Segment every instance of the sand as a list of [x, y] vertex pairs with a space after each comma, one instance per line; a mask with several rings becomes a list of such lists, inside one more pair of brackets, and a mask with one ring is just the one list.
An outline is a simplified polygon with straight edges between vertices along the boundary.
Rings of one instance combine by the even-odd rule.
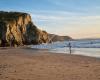
[[0, 48], [0, 80], [100, 80], [100, 59], [89, 57], [75, 55], [61, 54], [51, 53], [45, 50], [44, 51], [42, 50], [23, 49], [20, 48]]

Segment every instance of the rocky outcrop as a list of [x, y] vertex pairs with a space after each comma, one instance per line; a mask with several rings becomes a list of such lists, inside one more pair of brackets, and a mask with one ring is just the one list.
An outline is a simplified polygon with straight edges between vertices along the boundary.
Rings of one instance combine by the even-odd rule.
[[48, 40], [48, 35], [46, 31], [42, 31], [37, 28], [33, 23], [31, 19], [31, 16], [30, 15], [26, 13], [14, 12], [0, 12], [0, 46], [17, 46], [31, 44], [37, 44], [44, 43], [48, 42], [49, 38]]
[[50, 42], [63, 41], [72, 40], [72, 38], [68, 36], [61, 36], [53, 34], [49, 34], [49, 40]]

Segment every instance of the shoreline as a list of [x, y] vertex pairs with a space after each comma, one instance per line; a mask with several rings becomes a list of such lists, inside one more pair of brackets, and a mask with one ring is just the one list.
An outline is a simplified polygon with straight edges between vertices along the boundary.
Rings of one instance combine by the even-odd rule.
[[[94, 56], [88, 56], [79, 54], [75, 54], [71, 53], [73, 54], [68, 53], [64, 53], [58, 52], [49, 51], [48, 49], [42, 49], [32, 48], [25, 46], [21, 46], [23, 47], [0, 47], [0, 51], [5, 50], [3, 51], [8, 50], [17, 50], [25, 51], [25, 50], [29, 52], [30, 54], [29, 50], [30, 51], [33, 53], [36, 53], [40, 52], [38, 53], [43, 53], [56, 54], [61, 54], [74, 56], [78, 56], [82, 57], [93, 58], [100, 59], [99, 57], [94, 57], [96, 56], [92, 57]], [[20, 52], [21, 51], [19, 51], [19, 52]], [[42, 51], [43, 52], [41, 52], [41, 51]]]
[[98, 58], [89, 57], [85, 56], [75, 55], [66, 54], [58, 53], [60, 54], [55, 53], [51, 53], [46, 51], [37, 50], [21, 48], [17, 48], [3, 49], [3, 51], [0, 47], [0, 80], [100, 80], [100, 59]]

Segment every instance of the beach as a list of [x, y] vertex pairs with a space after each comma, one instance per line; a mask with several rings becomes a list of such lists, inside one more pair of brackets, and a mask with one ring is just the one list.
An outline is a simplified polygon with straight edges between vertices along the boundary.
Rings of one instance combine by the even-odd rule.
[[64, 54], [60, 53], [59, 54], [55, 53], [51, 53], [46, 50], [31, 49], [27, 48], [0, 48], [0, 80], [100, 80], [100, 58], [96, 58], [83, 56], [77, 55]]

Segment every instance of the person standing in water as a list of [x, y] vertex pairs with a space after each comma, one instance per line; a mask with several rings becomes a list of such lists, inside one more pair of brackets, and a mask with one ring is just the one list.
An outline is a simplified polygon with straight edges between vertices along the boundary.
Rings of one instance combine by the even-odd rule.
[[69, 41], [68, 45], [69, 49], [69, 53], [71, 54], [71, 43]]

